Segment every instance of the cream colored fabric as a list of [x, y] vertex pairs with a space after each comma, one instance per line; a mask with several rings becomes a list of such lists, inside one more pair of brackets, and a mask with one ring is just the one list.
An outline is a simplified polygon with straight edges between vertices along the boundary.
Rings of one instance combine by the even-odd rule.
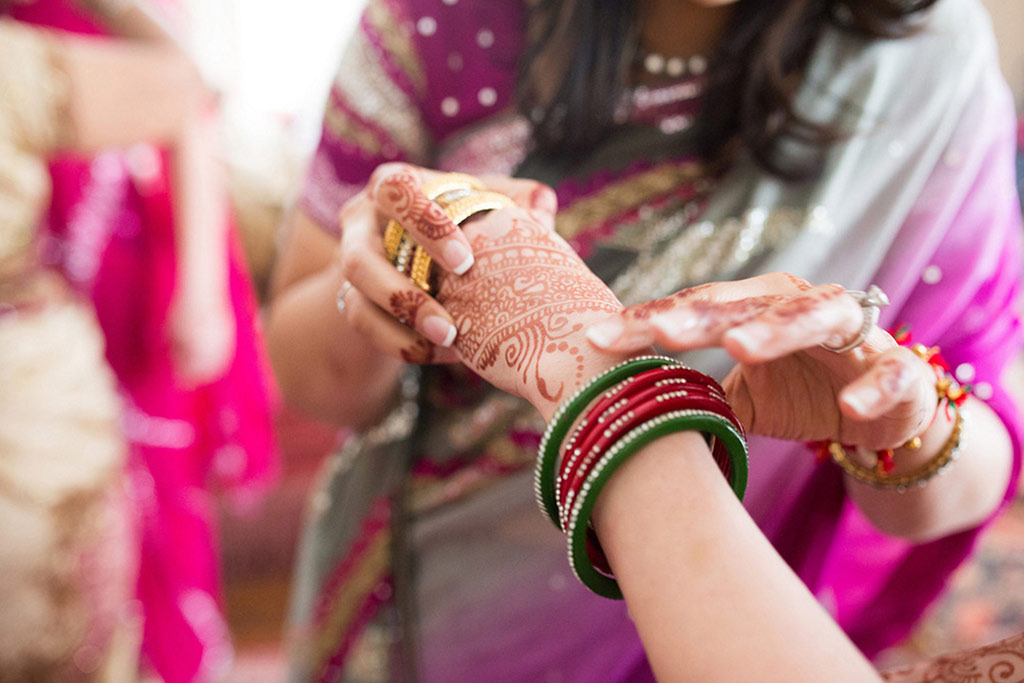
[[52, 49], [54, 39], [43, 32], [20, 26], [9, 20], [0, 20], [0, 274], [5, 261], [24, 254], [32, 243], [37, 222], [49, 197], [49, 179], [44, 155], [59, 145], [65, 125], [63, 114], [67, 99], [67, 85], [63, 73], [57, 68]]
[[[119, 409], [112, 377], [103, 360], [101, 337], [92, 316], [84, 308], [70, 303], [49, 305], [43, 311], [0, 317], [0, 496], [0, 644], [0, 680], [94, 680], [113, 656], [110, 645], [114, 632], [132, 630], [124, 621], [134, 582], [133, 533], [127, 522], [131, 517], [118, 487], [124, 448], [117, 432]], [[121, 669], [120, 680], [132, 673]]]
[[105, 361], [102, 335], [89, 309], [67, 297], [60, 279], [33, 267], [36, 227], [50, 197], [46, 158], [66, 133], [66, 82], [55, 61], [54, 39], [44, 32], [0, 19], [0, 302], [26, 304], [13, 312], [0, 309], [0, 681], [130, 681], [135, 677], [138, 626], [130, 611], [135, 569], [132, 515], [121, 482], [124, 448], [118, 425], [120, 410], [114, 379]]

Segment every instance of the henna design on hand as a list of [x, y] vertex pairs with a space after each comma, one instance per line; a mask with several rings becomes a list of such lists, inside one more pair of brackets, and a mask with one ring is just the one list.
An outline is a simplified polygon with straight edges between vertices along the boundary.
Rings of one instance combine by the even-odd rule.
[[654, 315], [673, 309], [676, 304], [673, 300], [674, 296], [658, 299], [631, 306], [624, 311], [623, 315], [626, 319], [642, 321], [647, 320]]
[[379, 200], [391, 209], [391, 213], [404, 228], [415, 235], [422, 235], [432, 240], [438, 240], [453, 234], [456, 229], [454, 224], [437, 204], [425, 196], [420, 189], [420, 181], [413, 173], [401, 172], [389, 176], [380, 183]]
[[785, 275], [789, 281], [795, 285], [798, 290], [805, 291], [812, 289], [814, 287], [808, 281], [804, 279], [789, 273], [785, 273]]
[[532, 389], [544, 399], [553, 402], [560, 400], [565, 392], [565, 381], [549, 381], [544, 370], [556, 372], [575, 362], [577, 378], [583, 370], [585, 358], [571, 338], [584, 332], [583, 314], [591, 312], [606, 314], [620, 312], [621, 305], [612, 293], [583, 263], [564, 241], [527, 213], [529, 218], [512, 218], [510, 225], [480, 230], [470, 239], [477, 263], [464, 277], [443, 276], [437, 299], [452, 313], [459, 332], [455, 345], [465, 363], [484, 376], [494, 379], [493, 368], [499, 363], [515, 371], [515, 382], [521, 386]]
[[[744, 323], [756, 317], [773, 306], [788, 298], [780, 295], [768, 295], [723, 302], [700, 300], [685, 302], [695, 294], [692, 290], [684, 290], [667, 298], [644, 303], [629, 307], [625, 312], [626, 319], [645, 320], [655, 314], [677, 308], [684, 310], [698, 321], [694, 329], [704, 334], [721, 333], [730, 328]], [[679, 299], [686, 303], [679, 304]]]
[[414, 326], [417, 320], [417, 316], [420, 308], [427, 302], [428, 297], [423, 291], [417, 290], [402, 290], [391, 294], [389, 301], [389, 307], [393, 316], [401, 322], [410, 326]]
[[928, 683], [992, 683], [1024, 680], [1024, 633], [990, 645], [973, 650], [947, 655], [928, 663], [902, 668], [884, 675], [885, 680], [895, 683], [909, 683], [913, 682]]
[[416, 340], [411, 347], [400, 350], [400, 355], [403, 361], [410, 364], [430, 364], [434, 362], [435, 350], [435, 346], [428, 341], [422, 338]]
[[791, 321], [845, 295], [846, 290], [836, 284], [821, 289], [813, 294], [797, 297], [774, 309], [771, 313], [772, 317], [778, 321], [783, 323]]

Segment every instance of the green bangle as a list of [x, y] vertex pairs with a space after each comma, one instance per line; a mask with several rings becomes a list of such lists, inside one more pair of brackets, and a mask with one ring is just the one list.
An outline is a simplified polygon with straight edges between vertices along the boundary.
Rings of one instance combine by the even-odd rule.
[[614, 386], [622, 380], [648, 370], [667, 365], [682, 365], [679, 361], [665, 356], [646, 355], [629, 359], [592, 378], [557, 408], [540, 442], [534, 476], [534, 488], [538, 506], [560, 530], [554, 482], [555, 472], [559, 449], [569, 430], [581, 412], [602, 392]]
[[591, 563], [587, 551], [587, 534], [594, 505], [606, 482], [623, 463], [645, 445], [667, 434], [683, 431], [698, 431], [722, 440], [729, 454], [733, 475], [729, 484], [737, 497], [742, 501], [746, 486], [748, 473], [747, 447], [743, 437], [728, 420], [713, 412], [697, 410], [682, 410], [663, 414], [633, 429], [611, 447], [594, 466], [584, 483], [570, 514], [568, 537], [568, 551], [570, 566], [579, 580], [596, 594], [613, 599], [622, 599], [622, 593], [615, 579], [598, 572]]

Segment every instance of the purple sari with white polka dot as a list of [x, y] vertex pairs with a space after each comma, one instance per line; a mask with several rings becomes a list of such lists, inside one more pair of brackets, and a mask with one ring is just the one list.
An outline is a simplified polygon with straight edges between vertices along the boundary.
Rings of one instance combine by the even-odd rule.
[[[1014, 484], [1021, 466], [1017, 411], [999, 380], [1022, 344], [1016, 302], [1020, 272], [1020, 209], [1015, 196], [1013, 106], [998, 69], [989, 25], [977, 0], [943, 0], [929, 16], [927, 28], [904, 40], [874, 42], [837, 30], [822, 35], [796, 100], [804, 114], [856, 132], [830, 149], [822, 177], [796, 185], [773, 178], [741, 154], [728, 168], [710, 167], [696, 158], [693, 122], [700, 108], [700, 78], [685, 75], [658, 88], [633, 88], [623, 101], [629, 118], [590, 153], [555, 165], [532, 153], [529, 120], [515, 110], [518, 60], [523, 48], [526, 5], [510, 0], [371, 0], [338, 70], [300, 207], [329, 233], [337, 234], [337, 212], [381, 162], [400, 160], [443, 170], [528, 176], [555, 186], [561, 204], [557, 228], [626, 304], [649, 300], [691, 285], [783, 269], [816, 282], [835, 281], [858, 290], [875, 281], [891, 296], [882, 325], [910, 324], [916, 340], [934, 344], [1007, 424], [1015, 446]], [[563, 538], [533, 507], [530, 468], [542, 425], [530, 406], [499, 393], [457, 367], [409, 371], [404, 398], [384, 423], [350, 441], [326, 464], [301, 544], [292, 615], [295, 649], [292, 680], [551, 681], [647, 681], [653, 678], [624, 605], [591, 595], [571, 578]], [[981, 528], [917, 546], [879, 535], [846, 498], [839, 470], [817, 462], [802, 445], [753, 438], [747, 508], [774, 545], [869, 656], [903, 638], [970, 552]], [[687, 354], [685, 361], [722, 377], [730, 364], [720, 353]]]

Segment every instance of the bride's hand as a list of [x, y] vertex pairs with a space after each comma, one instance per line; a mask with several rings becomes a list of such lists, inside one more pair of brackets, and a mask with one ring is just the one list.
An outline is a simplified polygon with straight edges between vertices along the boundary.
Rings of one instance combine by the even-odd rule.
[[[364, 190], [347, 202], [340, 212], [341, 240], [337, 256], [337, 264], [345, 284], [339, 295], [345, 317], [354, 328], [370, 339], [385, 353], [412, 363], [455, 362], [456, 354], [449, 348], [456, 334], [451, 318], [441, 305], [395, 268], [384, 254], [383, 237], [387, 222], [395, 219], [433, 259], [438, 270], [461, 274], [473, 266], [474, 258], [470, 242], [438, 205], [424, 194], [421, 187], [442, 173], [401, 163], [389, 163], [378, 167]], [[498, 177], [482, 178], [484, 186], [510, 196], [518, 205], [530, 207], [541, 213], [553, 215], [558, 206], [553, 190], [535, 181]]]
[[864, 320], [862, 307], [839, 285], [812, 286], [796, 277], [780, 272], [735, 282], [713, 283], [682, 291], [668, 297], [632, 307], [592, 328], [588, 337], [598, 348], [623, 352], [644, 348], [656, 343], [667, 350], [678, 351], [722, 346], [739, 363], [722, 382], [732, 405], [749, 432], [780, 438], [803, 441], [832, 440], [878, 449], [893, 447], [922, 432], [936, 411], [935, 375], [928, 365], [878, 327], [872, 329], [863, 343], [847, 353], [836, 353], [820, 346], [840, 347], [857, 335]]
[[454, 319], [459, 332], [454, 345], [464, 363], [493, 385], [529, 400], [547, 417], [581, 382], [616, 362], [622, 355], [598, 352], [585, 342], [586, 327], [623, 308], [605, 284], [595, 276], [565, 241], [554, 232], [551, 213], [514, 207], [492, 212], [462, 226], [477, 258], [474, 267], [462, 277], [443, 275], [437, 297]]

